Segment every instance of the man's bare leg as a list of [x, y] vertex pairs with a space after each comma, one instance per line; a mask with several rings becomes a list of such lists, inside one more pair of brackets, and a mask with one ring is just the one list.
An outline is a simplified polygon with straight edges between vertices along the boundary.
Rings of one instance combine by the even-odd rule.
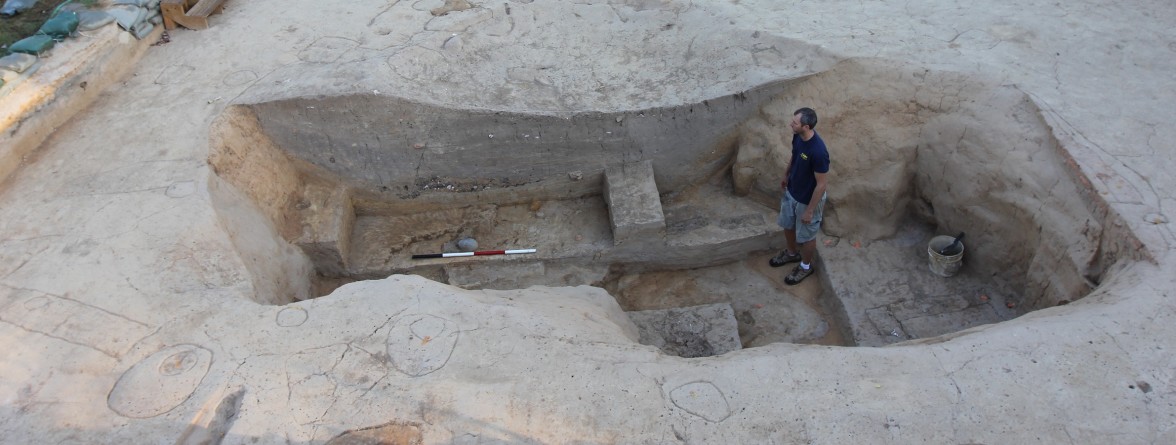
[[786, 248], [789, 253], [801, 253], [798, 247], [798, 244], [796, 238], [796, 233], [795, 229], [784, 229], [785, 237], [787, 242], [787, 246]]
[[800, 244], [800, 252], [802, 259], [802, 263], [806, 264], [811, 266], [815, 258], [816, 248], [816, 239]]

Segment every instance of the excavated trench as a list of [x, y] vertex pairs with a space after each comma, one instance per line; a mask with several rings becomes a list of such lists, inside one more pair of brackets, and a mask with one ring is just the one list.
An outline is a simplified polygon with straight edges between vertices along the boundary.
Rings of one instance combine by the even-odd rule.
[[[468, 289], [590, 285], [608, 289], [642, 329], [642, 341], [679, 356], [702, 356], [779, 341], [870, 346], [937, 336], [1082, 298], [1130, 257], [1132, 238], [1069, 161], [1032, 101], [1014, 87], [990, 84], [959, 73], [936, 72], [885, 61], [845, 61], [827, 71], [697, 103], [658, 109], [542, 115], [444, 108], [382, 95], [311, 97], [230, 106], [213, 125], [210, 160], [214, 173], [210, 188], [219, 213], [251, 274], [259, 303], [282, 304], [323, 295], [348, 282], [409, 272]], [[767, 267], [767, 259], [785, 243], [775, 221], [779, 178], [788, 154], [788, 122], [794, 108], [812, 106], [822, 117], [817, 129], [829, 146], [833, 160], [824, 233], [818, 239], [818, 276], [792, 288], [782, 284], [786, 270]], [[967, 232], [965, 264], [957, 276], [942, 279], [927, 270], [926, 243], [933, 235]], [[411, 254], [442, 252], [464, 236], [476, 239], [480, 249], [537, 249], [535, 254], [412, 260]]]

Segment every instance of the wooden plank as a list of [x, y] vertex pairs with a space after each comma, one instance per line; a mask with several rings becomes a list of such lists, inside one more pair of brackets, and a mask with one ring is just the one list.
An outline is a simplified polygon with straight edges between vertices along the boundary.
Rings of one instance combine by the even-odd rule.
[[200, 0], [186, 12], [186, 15], [190, 17], [207, 17], [213, 13], [218, 11], [224, 0]]
[[209, 25], [207, 17], [198, 17], [183, 15], [178, 17], [174, 17], [175, 22], [179, 25], [192, 30], [200, 30], [207, 29]]
[[164, 22], [165, 29], [172, 30], [178, 25], [192, 30], [203, 30], [209, 27], [207, 16], [220, 11], [224, 0], [162, 0], [160, 4]]
[[176, 28], [177, 24], [174, 18], [183, 16], [185, 14], [186, 4], [186, 0], [162, 0], [160, 4], [161, 12], [163, 18], [165, 29], [172, 30]]

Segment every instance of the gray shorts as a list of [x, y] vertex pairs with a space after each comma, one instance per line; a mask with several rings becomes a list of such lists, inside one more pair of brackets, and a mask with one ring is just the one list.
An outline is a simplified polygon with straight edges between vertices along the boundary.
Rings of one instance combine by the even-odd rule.
[[806, 209], [806, 205], [794, 199], [789, 192], [785, 191], [781, 200], [781, 207], [777, 223], [781, 227], [787, 230], [796, 230], [796, 239], [798, 243], [804, 243], [815, 239], [820, 229], [820, 225], [823, 219], [823, 208], [826, 200], [827, 194], [823, 195], [817, 202], [813, 215], [812, 222], [808, 224], [803, 224], [800, 219]]

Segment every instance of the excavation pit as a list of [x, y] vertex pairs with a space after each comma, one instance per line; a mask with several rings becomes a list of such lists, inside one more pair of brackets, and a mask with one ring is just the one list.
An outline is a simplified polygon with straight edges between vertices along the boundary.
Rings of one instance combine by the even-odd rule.
[[[821, 306], [819, 284], [816, 279], [802, 291], [786, 289], [780, 271], [766, 266], [767, 255], [781, 241], [773, 209], [731, 194], [731, 189], [705, 183], [687, 192], [664, 198], [665, 228], [657, 243], [617, 245], [610, 229], [609, 207], [600, 196], [499, 206], [488, 204], [461, 209], [419, 213], [409, 216], [358, 216], [351, 243], [352, 268], [361, 276], [382, 277], [392, 273], [410, 273], [467, 289], [514, 289], [535, 286], [563, 286], [594, 285], [610, 291], [626, 311], [655, 311], [703, 305], [726, 304], [734, 311], [741, 346], [748, 347], [782, 341], [797, 343], [842, 344], [840, 329], [830, 329], [829, 309]], [[538, 248], [535, 254], [508, 256], [486, 256], [412, 260], [411, 254], [437, 251], [466, 236], [476, 238], [480, 245], [508, 248]], [[407, 229], [390, 232], [393, 226]]]
[[[1130, 257], [1132, 238], [1069, 161], [1035, 104], [1015, 87], [987, 83], [959, 73], [935, 72], [881, 60], [843, 62], [831, 70], [693, 104], [625, 112], [544, 115], [444, 108], [380, 95], [298, 98], [230, 106], [214, 125], [210, 159], [215, 175], [211, 191], [253, 278], [258, 301], [279, 304], [320, 296], [347, 282], [409, 272], [471, 290], [590, 284], [608, 289], [626, 311], [658, 310], [710, 304], [731, 304], [743, 348], [775, 342], [876, 346], [943, 335], [1081, 298]], [[813, 106], [823, 118], [816, 128], [829, 144], [833, 161], [824, 234], [818, 238], [818, 275], [792, 289], [779, 283], [788, 270], [767, 268], [766, 262], [785, 242], [775, 222], [779, 177], [788, 154], [787, 123], [798, 106]], [[925, 246], [931, 236], [966, 231], [973, 247], [958, 276], [936, 278], [927, 268]], [[412, 261], [410, 254], [434, 252], [461, 237], [473, 237], [486, 249], [536, 248], [534, 255]]]

